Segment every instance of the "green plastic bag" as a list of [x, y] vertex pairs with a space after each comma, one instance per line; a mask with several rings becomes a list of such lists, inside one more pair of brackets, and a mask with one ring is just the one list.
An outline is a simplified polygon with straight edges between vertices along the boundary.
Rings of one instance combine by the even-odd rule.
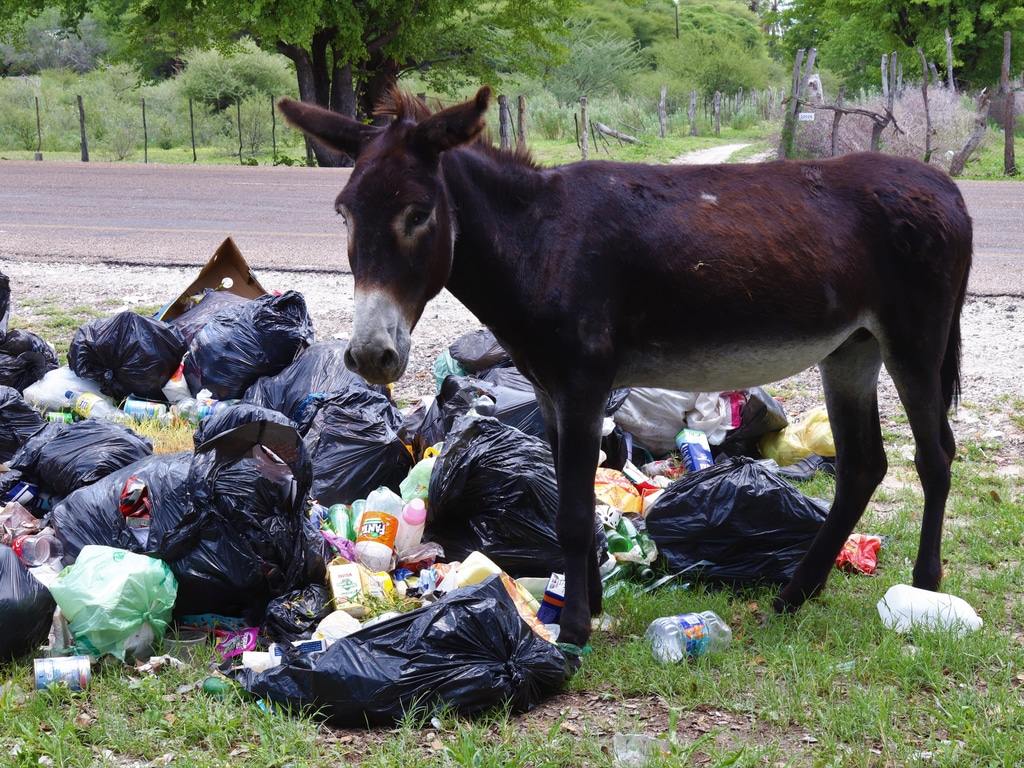
[[161, 640], [171, 619], [177, 591], [177, 582], [169, 567], [161, 560], [106, 546], [88, 545], [83, 547], [74, 564], [64, 569], [50, 586], [50, 591], [68, 622], [77, 653], [98, 658], [109, 653], [124, 662], [127, 651], [137, 658], [144, 658], [153, 644]]

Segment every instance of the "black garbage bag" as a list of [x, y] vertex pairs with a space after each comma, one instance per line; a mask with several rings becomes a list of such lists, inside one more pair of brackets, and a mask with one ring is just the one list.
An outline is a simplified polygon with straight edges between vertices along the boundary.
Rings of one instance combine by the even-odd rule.
[[47, 640], [56, 607], [56, 603], [47, 588], [32, 575], [9, 546], [0, 543], [0, 628], [0, 662], [10, 661], [32, 653]]
[[667, 488], [654, 503], [646, 518], [647, 531], [654, 541], [669, 570], [674, 573], [692, 570], [708, 580], [738, 585], [788, 582], [824, 521], [830, 507], [823, 501], [805, 496], [776, 473], [749, 457], [732, 457], [705, 469], [685, 475]]
[[14, 387], [0, 385], [0, 462], [5, 462], [12, 458], [29, 437], [44, 426], [45, 421], [38, 411], [27, 403]]
[[4, 338], [7, 332], [9, 320], [10, 300], [10, 284], [8, 276], [0, 272], [0, 341]]
[[323, 619], [335, 610], [334, 599], [327, 587], [322, 584], [311, 584], [306, 587], [275, 598], [269, 602], [264, 616], [260, 624], [260, 634], [266, 643], [284, 644], [299, 640], [309, 639], [316, 628]]
[[338, 503], [349, 504], [359, 499], [365, 499], [368, 493], [383, 485], [396, 492], [414, 464], [412, 455], [397, 434], [403, 420], [401, 413], [386, 396], [358, 386], [336, 395], [311, 397], [303, 407], [298, 428], [312, 461], [313, 473], [312, 495], [321, 505], [328, 506]]
[[449, 353], [467, 373], [474, 374], [493, 367], [510, 363], [511, 358], [489, 329], [482, 329], [464, 334], [449, 347]]
[[313, 342], [313, 327], [303, 295], [293, 290], [280, 295], [266, 295], [238, 305], [216, 315], [196, 335], [189, 346], [184, 362], [184, 377], [193, 394], [206, 389], [218, 400], [240, 399], [248, 388], [261, 377], [279, 373], [293, 361], [299, 351]]
[[80, 377], [98, 382], [103, 393], [119, 402], [129, 395], [151, 400], [164, 400], [162, 388], [181, 363], [186, 350], [185, 342], [177, 329], [165, 322], [125, 310], [110, 317], [93, 320], [80, 327], [73, 338], [68, 351], [69, 367]]
[[716, 457], [720, 454], [731, 456], [743, 455], [755, 458], [763, 458], [757, 443], [762, 436], [782, 429], [788, 425], [788, 418], [782, 405], [765, 390], [761, 387], [755, 387], [744, 391], [745, 402], [741, 410], [741, 426], [727, 432], [727, 436], [719, 446], [712, 446], [712, 452]]
[[293, 424], [279, 412], [248, 405], [238, 405], [212, 414], [201, 422], [194, 435], [195, 448], [187, 481], [190, 503], [176, 529], [163, 535], [161, 557], [168, 563], [178, 582], [175, 616], [211, 613], [243, 618], [255, 625], [263, 617], [269, 600], [327, 578], [320, 537], [306, 511], [312, 480], [312, 465], [307, 450]]
[[473, 551], [480, 551], [513, 577], [532, 576], [545, 577], [564, 568], [564, 558], [555, 533], [555, 518], [557, 507], [557, 487], [549, 445], [541, 439], [524, 434], [490, 417], [466, 415], [457, 422], [448, 436], [433, 468], [428, 494], [428, 517], [424, 538], [440, 543], [450, 560], [462, 560]]
[[[178, 528], [188, 506], [187, 480], [192, 457], [191, 450], [176, 454], [148, 456], [75, 491], [55, 505], [50, 512], [50, 523], [63, 547], [65, 565], [73, 564], [83, 547], [89, 545], [107, 546], [162, 558], [164, 537]], [[149, 524], [146, 528], [133, 528], [120, 509], [126, 482], [131, 478], [137, 478], [144, 486], [145, 504], [148, 508]]]
[[22, 391], [27, 387], [43, 378], [47, 372], [59, 367], [57, 355], [52, 345], [34, 333], [19, 329], [15, 329], [7, 332], [0, 344], [0, 384]]
[[227, 290], [215, 290], [207, 288], [203, 292], [202, 298], [193, 306], [168, 322], [178, 330], [184, 341], [187, 348], [195, 337], [217, 314], [226, 311], [230, 312], [233, 308], [251, 300]]
[[568, 677], [566, 659], [556, 645], [538, 636], [521, 618], [499, 575], [491, 577], [479, 584], [460, 588], [437, 602], [335, 641], [325, 652], [290, 659], [282, 665], [257, 674], [243, 669], [234, 674], [243, 687], [253, 694], [299, 708], [312, 708], [334, 725], [359, 727], [392, 724], [410, 713], [427, 714], [447, 708], [471, 717], [507, 703], [513, 712], [526, 712], [559, 689]]
[[346, 368], [344, 361], [344, 353], [348, 343], [339, 339], [313, 343], [309, 348], [301, 349], [294, 361], [276, 375], [262, 377], [246, 390], [241, 402], [276, 410], [298, 422], [296, 411], [311, 395], [330, 395], [354, 388], [369, 389], [386, 396], [390, 395], [388, 388], [382, 385], [370, 385], [362, 377]]
[[43, 490], [63, 497], [153, 453], [152, 442], [123, 424], [103, 419], [88, 419], [71, 423], [55, 422], [46, 424], [29, 437], [9, 462], [10, 471], [0, 476], [0, 493], [6, 493], [20, 481], [35, 483]]

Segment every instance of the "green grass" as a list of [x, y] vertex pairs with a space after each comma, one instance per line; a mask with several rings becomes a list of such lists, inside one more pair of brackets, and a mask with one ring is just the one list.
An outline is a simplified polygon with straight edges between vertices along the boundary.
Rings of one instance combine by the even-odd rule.
[[[984, 627], [962, 639], [940, 632], [895, 633], [882, 627], [875, 605], [890, 585], [910, 582], [920, 523], [921, 493], [906, 451], [906, 436], [894, 431], [887, 446], [893, 483], [878, 491], [857, 531], [887, 536], [875, 577], [835, 572], [826, 591], [791, 617], [771, 613], [772, 588], [720, 589], [698, 582], [645, 594], [637, 587], [623, 588], [605, 602], [610, 627], [596, 632], [581, 671], [537, 714], [511, 715], [499, 709], [473, 721], [445, 713], [372, 730], [331, 728], [309, 715], [264, 712], [250, 700], [209, 698], [197, 688], [207, 673], [203, 660], [182, 670], [166, 667], [151, 675], [111, 662], [95, 670], [93, 686], [83, 694], [31, 691], [31, 660], [0, 666], [0, 684], [10, 681], [0, 700], [0, 752], [10, 766], [157, 765], [169, 755], [173, 766], [613, 766], [613, 733], [640, 733], [661, 737], [669, 755], [655, 754], [646, 765], [942, 766], [1022, 764], [1024, 748], [1017, 737], [1024, 725], [1024, 644], [1020, 641], [1024, 610], [1024, 478], [999, 471], [1011, 449], [1007, 444], [962, 442], [956, 462], [944, 537], [945, 591], [964, 597], [984, 619]], [[670, 666], [656, 664], [642, 635], [657, 616], [694, 610], [715, 610], [731, 624], [735, 640], [723, 653]], [[808, 495], [831, 498], [835, 480], [824, 475], [800, 487]], [[1010, 412], [1020, 404], [1010, 399], [1003, 406]]]

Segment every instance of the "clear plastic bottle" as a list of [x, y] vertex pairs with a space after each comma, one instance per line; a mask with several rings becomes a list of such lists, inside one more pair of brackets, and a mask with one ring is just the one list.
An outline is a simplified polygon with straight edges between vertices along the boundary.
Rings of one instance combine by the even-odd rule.
[[211, 398], [196, 398], [188, 397], [180, 400], [172, 405], [170, 411], [173, 417], [179, 421], [186, 421], [194, 425], [199, 423], [202, 419], [212, 414], [219, 401]]
[[403, 505], [400, 497], [388, 488], [382, 487], [370, 493], [366, 500], [366, 506], [360, 520], [360, 528], [355, 544], [356, 558], [372, 572], [389, 571], [394, 553], [394, 546]]
[[884, 625], [899, 632], [905, 632], [916, 627], [949, 631], [955, 636], [961, 636], [982, 626], [983, 622], [972, 606], [962, 599], [954, 595], [929, 591], [898, 583], [890, 588], [876, 606]]
[[122, 410], [138, 422], [143, 422], [151, 420], [155, 420], [161, 423], [169, 422], [168, 408], [166, 404], [129, 395], [122, 405]]
[[728, 625], [715, 613], [711, 611], [696, 613], [689, 613], [659, 618], [653, 621], [645, 634], [645, 639], [651, 642], [653, 655], [660, 663], [680, 662], [685, 657], [695, 657], [723, 650], [731, 642], [732, 632]]
[[26, 566], [33, 567], [43, 565], [53, 560], [59, 561], [63, 556], [63, 549], [59, 540], [47, 531], [34, 534], [22, 535], [15, 538], [11, 544], [14, 551]]
[[132, 422], [132, 418], [126, 413], [101, 396], [88, 392], [84, 392], [73, 398], [74, 392], [66, 391], [66, 397], [74, 402], [73, 408], [78, 415], [84, 418], [101, 418], [123, 422]]
[[399, 519], [399, 526], [394, 545], [395, 553], [400, 553], [421, 542], [425, 526], [426, 514], [426, 507], [423, 499], [416, 497], [409, 501], [405, 506]]

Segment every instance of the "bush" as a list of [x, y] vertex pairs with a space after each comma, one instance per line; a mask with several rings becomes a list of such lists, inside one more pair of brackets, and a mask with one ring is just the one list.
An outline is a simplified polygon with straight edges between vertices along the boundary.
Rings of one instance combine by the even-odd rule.
[[283, 95], [295, 95], [295, 76], [290, 63], [285, 57], [261, 51], [251, 40], [244, 40], [236, 51], [228, 55], [216, 50], [203, 51], [194, 49], [185, 56], [186, 68], [178, 78], [184, 97], [222, 111], [240, 100], [260, 96], [267, 99]]

